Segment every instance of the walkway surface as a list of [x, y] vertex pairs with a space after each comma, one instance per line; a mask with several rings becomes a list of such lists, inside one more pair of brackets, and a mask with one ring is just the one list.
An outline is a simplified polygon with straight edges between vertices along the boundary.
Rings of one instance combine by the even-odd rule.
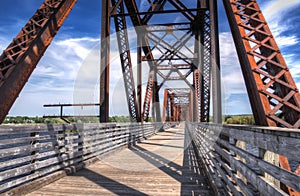
[[29, 195], [83, 195], [162, 195], [214, 195], [208, 184], [208, 179], [204, 176], [203, 171], [197, 161], [191, 144], [189, 138], [185, 135], [183, 127], [169, 129], [167, 132], [161, 132], [154, 136], [128, 149], [117, 152], [86, 168], [72, 175], [65, 177], [30, 194]]

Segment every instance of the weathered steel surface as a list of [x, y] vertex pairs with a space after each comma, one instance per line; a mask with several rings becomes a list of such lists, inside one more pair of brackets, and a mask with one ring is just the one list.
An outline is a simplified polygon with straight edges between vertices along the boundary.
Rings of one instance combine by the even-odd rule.
[[300, 94], [279, 48], [276, 43], [275, 39], [272, 34], [260, 8], [255, 0], [223, 0], [229, 20], [240, 61], [253, 111], [257, 124], [265, 126], [275, 126], [293, 128], [300, 128]]
[[[187, 5], [185, 2], [177, 1], [157, 0], [145, 2], [142, 6], [149, 6], [149, 10], [141, 8], [139, 2], [132, 0], [117, 1], [113, 1], [105, 2], [103, 6], [102, 33], [102, 37], [105, 45], [109, 46], [109, 42], [110, 28], [110, 19], [115, 18], [115, 28], [118, 37], [121, 63], [123, 68], [125, 89], [127, 96], [130, 118], [139, 120], [137, 116], [142, 116], [142, 121], [148, 121], [152, 108], [152, 121], [161, 122], [161, 117], [159, 93], [166, 83], [171, 80], [175, 80], [184, 81], [193, 91], [194, 85], [202, 85], [203, 88], [199, 100], [202, 111], [198, 114], [202, 116], [202, 121], [209, 122], [209, 115], [211, 79], [213, 74], [214, 82], [219, 83], [219, 66], [218, 33], [216, 16], [216, 1], [209, 3], [203, 0], [199, 1], [193, 1], [191, 5]], [[126, 22], [130, 20], [136, 31], [138, 46], [138, 80], [137, 84], [138, 99], [136, 99], [132, 65], [133, 60], [130, 54], [130, 45], [126, 31]], [[102, 72], [101, 101], [101, 111], [103, 115], [102, 120], [104, 123], [104, 118], [108, 119], [108, 109], [109, 105], [108, 101], [109, 71], [109, 53], [104, 49], [102, 52], [104, 60], [101, 65], [107, 69]], [[141, 90], [141, 77], [143, 62], [149, 64], [149, 69], [148, 82], [145, 91], [145, 97], [143, 111], [141, 111]], [[167, 13], [182, 17], [184, 21], [179, 23], [175, 21], [158, 21], [156, 17]], [[220, 85], [215, 84], [213, 93], [215, 99], [214, 109], [220, 106]], [[199, 68], [203, 80], [192, 80], [193, 72]], [[217, 109], [215, 114], [221, 115], [220, 109]], [[194, 55], [195, 51], [199, 51], [198, 55]], [[192, 84], [196, 81], [202, 84]], [[197, 46], [191, 45], [193, 41]], [[203, 53], [199, 52], [203, 47]], [[196, 113], [190, 116], [197, 116]]]
[[3, 121], [31, 74], [55, 35], [61, 26], [76, 2], [76, 0], [45, 0], [45, 1], [29, 21], [22, 29], [20, 33], [16, 36], [8, 47], [0, 57], [0, 123]]
[[191, 99], [191, 94], [193, 90], [192, 90], [188, 88], [168, 88], [166, 89], [165, 90], [164, 96], [163, 117], [163, 121], [166, 122], [168, 121], [173, 122], [177, 122], [187, 120], [191, 120], [191, 112], [193, 112], [190, 107]]
[[124, 3], [121, 1], [118, 6], [116, 0], [112, 0], [112, 7], [116, 6], [116, 13], [119, 15], [114, 17], [115, 29], [116, 29], [119, 49], [121, 64], [123, 76], [124, 84], [128, 106], [129, 114], [132, 122], [141, 122], [140, 116], [140, 112], [138, 106], [136, 95], [134, 78], [133, 73], [132, 66], [133, 68], [130, 49], [129, 45], [127, 28], [126, 19], [124, 16], [120, 16], [120, 14], [124, 13]]
[[102, 1], [102, 13], [101, 34], [101, 52], [100, 73], [100, 122], [109, 122], [109, 99], [110, 81], [110, 36], [110, 22], [111, 0], [106, 0], [108, 1]]

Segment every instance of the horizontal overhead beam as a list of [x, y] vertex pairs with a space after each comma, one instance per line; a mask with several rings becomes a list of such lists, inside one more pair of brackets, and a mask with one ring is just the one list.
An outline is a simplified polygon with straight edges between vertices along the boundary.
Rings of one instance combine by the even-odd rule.
[[202, 8], [201, 8], [199, 9], [194, 9], [178, 10], [164, 10], [149, 12], [140, 12], [128, 13], [118, 14], [114, 13], [110, 16], [130, 16], [139, 15], [139, 16], [151, 14], [164, 14], [177, 13], [194, 12], [200, 11], [203, 10], [207, 10]]

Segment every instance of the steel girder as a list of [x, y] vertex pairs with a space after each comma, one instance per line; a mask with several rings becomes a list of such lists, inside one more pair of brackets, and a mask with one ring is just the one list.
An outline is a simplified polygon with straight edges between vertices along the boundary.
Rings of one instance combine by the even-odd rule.
[[110, 37], [111, 13], [116, 9], [111, 9], [111, 0], [104, 1], [104, 0], [102, 2], [102, 13], [101, 34], [101, 52], [100, 73], [100, 122], [109, 122], [109, 93], [110, 87], [109, 89], [110, 77]]
[[[215, 45], [218, 39], [211, 36], [216, 36], [217, 32], [215, 22], [215, 18], [216, 14], [209, 14], [216, 11], [214, 6], [215, 2], [208, 2], [204, 0], [199, 1], [195, 1], [197, 6], [193, 8], [189, 8], [183, 2], [176, 0], [159, 0], [149, 1], [150, 7], [147, 12], [142, 12], [138, 9], [137, 2], [133, 0], [124, 0], [127, 9], [127, 13], [118, 13], [116, 7], [113, 7], [112, 17], [130, 17], [133, 26], [136, 27], [138, 36], [141, 40], [139, 44], [145, 56], [138, 56], [139, 61], [138, 66], [142, 65], [142, 61], [148, 62], [150, 68], [148, 82], [146, 88], [142, 117], [143, 121], [148, 121], [151, 105], [152, 103], [152, 115], [156, 121], [160, 121], [159, 91], [168, 80], [183, 80], [193, 91], [195, 85], [190, 82], [188, 78], [194, 75], [193, 72], [199, 67], [202, 78], [199, 80], [201, 88], [198, 102], [201, 102], [201, 111], [197, 114], [201, 116], [200, 121], [208, 122], [209, 118], [210, 94], [211, 78], [219, 82], [219, 76], [211, 77], [211, 70], [218, 66], [218, 56], [214, 56], [213, 49], [217, 49], [219, 45]], [[180, 23], [148, 24], [154, 16], [167, 13], [176, 13], [182, 15], [187, 22]], [[198, 34], [204, 38], [197, 41], [203, 44], [204, 51], [200, 56], [192, 57], [185, 54], [182, 50], [189, 51], [193, 56], [193, 51], [191, 50], [188, 42], [195, 37], [195, 29], [198, 28]], [[180, 62], [184, 62], [180, 64], [178, 62], [171, 66], [165, 65], [166, 60]], [[164, 39], [171, 35], [176, 42], [170, 43]], [[181, 37], [177, 37], [174, 32], [182, 31], [186, 32]], [[160, 51], [161, 57], [154, 57], [153, 53]], [[174, 9], [166, 9], [165, 7], [168, 2]], [[115, 2], [119, 5], [122, 4], [122, 0]], [[141, 87], [138, 87], [138, 93], [141, 93]], [[162, 78], [162, 81], [159, 83], [157, 78]], [[221, 116], [221, 111], [219, 108], [218, 115]], [[221, 97], [219, 93], [214, 97]], [[203, 14], [198, 16], [195, 12]], [[138, 29], [142, 26], [146, 27]], [[214, 21], [213, 24], [209, 21]], [[141, 99], [139, 94], [139, 101]]]
[[[148, 122], [150, 110], [151, 101], [151, 97], [152, 99], [153, 120], [160, 122], [161, 120], [160, 107], [160, 103], [157, 84], [157, 69], [154, 63], [154, 58], [149, 45], [148, 41], [145, 37], [145, 32], [142, 26], [146, 25], [153, 15], [149, 12], [152, 10], [162, 9], [159, 7], [163, 6], [166, 0], [156, 0], [153, 2], [153, 6], [148, 9], [150, 10], [146, 13], [142, 19], [140, 14], [139, 16], [139, 11], [137, 6], [135, 0], [124, 0], [127, 9], [130, 17], [133, 24], [137, 31], [136, 32], [141, 39], [141, 48], [144, 53], [150, 68], [149, 75], [153, 71], [153, 78], [149, 77], [151, 81], [149, 80], [147, 85], [146, 92], [145, 100], [147, 103], [144, 102], [144, 107], [142, 108], [147, 110], [144, 110], [142, 115], [144, 120]], [[151, 91], [151, 96], [149, 96], [149, 91]], [[142, 60], [142, 57], [138, 57], [138, 58]], [[139, 102], [138, 105], [142, 105]]]
[[[237, 50], [248, 93], [256, 123], [265, 126], [273, 126], [293, 128], [300, 128], [300, 94], [277, 44], [262, 13], [256, 0], [223, 0], [224, 5], [227, 13], [233, 36]], [[279, 156], [281, 167], [291, 171], [287, 157]], [[291, 188], [286, 187], [291, 195], [300, 195], [300, 193], [294, 192]], [[300, 166], [297, 171], [300, 172]]]
[[295, 83], [280, 51], [264, 17], [256, 1], [254, 0], [223, 0], [225, 5], [237, 50], [239, 57], [253, 112], [256, 121], [259, 125], [295, 128], [300, 128], [300, 95]]
[[150, 109], [151, 105], [151, 102], [153, 94], [154, 77], [154, 71], [150, 71], [148, 78], [148, 82], [147, 83], [145, 95], [143, 107], [143, 112], [142, 117], [143, 115], [143, 121], [148, 122], [149, 118]]
[[195, 63], [198, 69], [194, 71], [194, 82], [196, 105], [198, 117], [196, 120], [199, 122], [208, 122], [209, 120], [210, 103], [211, 91], [211, 75], [212, 63], [213, 59], [211, 56], [211, 45], [212, 47], [211, 38], [211, 31], [210, 14], [210, 10], [202, 11], [197, 13], [198, 20], [200, 24], [198, 28], [195, 29], [196, 42], [195, 43], [195, 55], [197, 55], [197, 60]]
[[191, 93], [193, 90], [189, 88], [169, 88], [164, 90], [164, 97], [163, 116], [163, 120], [164, 122], [169, 121], [175, 121], [186, 120], [190, 120], [191, 114], [190, 115], [191, 103]]
[[194, 104], [195, 104], [193, 108], [195, 109], [193, 116], [193, 121], [200, 122], [202, 121], [201, 111], [203, 111], [201, 107], [202, 103], [201, 102], [201, 94], [202, 96], [201, 89], [202, 89], [200, 85], [202, 83], [200, 82], [202, 79], [201, 74], [199, 70], [198, 69], [194, 71], [194, 91], [193, 96], [195, 100], [193, 103]]
[[124, 13], [124, 5], [122, 1], [117, 5], [117, 4], [116, 0], [112, 0], [112, 5], [113, 7], [117, 7], [116, 11], [118, 15], [114, 17], [116, 32], [117, 30], [117, 37], [119, 49], [121, 64], [122, 70], [125, 89], [130, 117], [132, 122], [139, 122], [141, 121], [140, 116], [140, 112], [138, 108], [137, 100], [136, 96], [134, 80], [133, 75], [131, 57], [130, 53], [130, 49], [128, 41], [128, 37], [126, 21], [125, 17], [120, 15], [120, 14]]
[[10, 45], [6, 48], [0, 58], [0, 123], [2, 122], [12, 106], [34, 69], [53, 39], [59, 29], [70, 12], [77, 0], [45, 0], [45, 1], [36, 12], [34, 15], [13, 40]]
[[170, 101], [168, 89], [165, 89], [164, 92], [163, 110], [162, 121], [165, 122], [170, 121]]

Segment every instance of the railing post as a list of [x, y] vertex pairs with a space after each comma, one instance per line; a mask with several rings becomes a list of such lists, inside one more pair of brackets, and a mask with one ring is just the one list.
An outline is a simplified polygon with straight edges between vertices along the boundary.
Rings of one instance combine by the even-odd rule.
[[37, 132], [32, 132], [31, 131], [30, 136], [32, 139], [30, 143], [31, 147], [31, 150], [30, 155], [32, 158], [30, 162], [30, 164], [34, 166], [34, 170], [29, 173], [33, 174], [36, 173], [36, 165], [38, 161], [38, 158], [37, 157], [39, 153], [40, 152], [36, 149], [38, 145], [38, 141], [39, 133]]

